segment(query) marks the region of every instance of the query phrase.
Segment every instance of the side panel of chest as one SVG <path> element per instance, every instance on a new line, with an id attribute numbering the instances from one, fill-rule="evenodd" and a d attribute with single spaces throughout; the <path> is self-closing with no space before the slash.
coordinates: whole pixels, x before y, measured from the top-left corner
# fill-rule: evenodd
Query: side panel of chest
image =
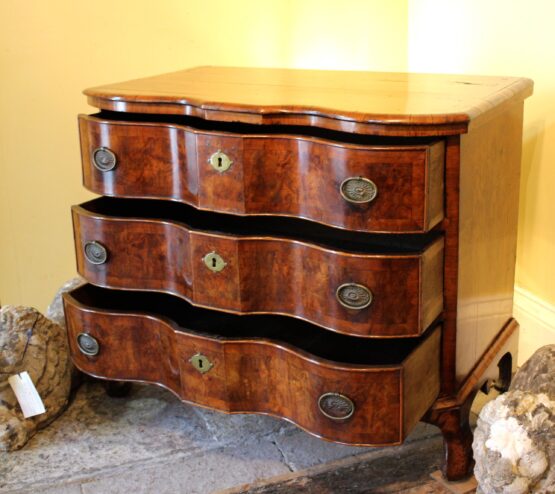
<path id="1" fill-rule="evenodd" d="M 458 244 L 458 255 L 456 363 L 456 376 L 459 383 L 464 379 L 500 331 L 512 316 L 517 242 L 520 167 L 521 161 L 523 103 L 519 102 L 460 139 L 460 194 Z"/>

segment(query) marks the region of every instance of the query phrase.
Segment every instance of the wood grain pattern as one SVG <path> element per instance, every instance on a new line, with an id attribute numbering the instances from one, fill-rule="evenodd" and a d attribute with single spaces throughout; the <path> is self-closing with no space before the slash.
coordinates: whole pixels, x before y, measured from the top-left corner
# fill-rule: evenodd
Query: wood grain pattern
<path id="1" fill-rule="evenodd" d="M 338 442 L 363 445 L 399 444 L 410 431 L 405 429 L 403 424 L 414 424 L 432 403 L 439 389 L 439 329 L 434 330 L 420 345 L 413 345 L 408 357 L 401 358 L 397 364 L 383 365 L 363 364 L 353 364 L 322 359 L 283 342 L 263 338 L 263 327 L 259 330 L 262 337 L 230 339 L 193 333 L 163 315 L 91 307 L 81 302 L 84 287 L 64 296 L 64 302 L 70 346 L 75 364 L 83 371 L 103 378 L 154 382 L 164 385 L 185 401 L 233 413 L 257 412 L 284 417 L 315 435 Z M 339 393 L 350 398 L 355 406 L 354 414 L 346 421 L 334 421 L 324 416 L 318 409 L 318 398 L 326 392 Z M 76 344 L 76 338 L 84 330 L 99 341 L 100 351 L 96 357 L 83 356 Z M 189 358 L 199 352 L 208 357 L 213 364 L 209 372 L 202 374 L 191 365 Z M 403 393 L 403 383 L 408 372 L 418 379 L 418 385 Z M 406 395 L 419 402 L 418 406 L 406 406 Z M 189 325 L 195 326 L 194 318 Z"/>
<path id="2" fill-rule="evenodd" d="M 512 316 L 512 304 L 514 284 L 522 130 L 523 103 L 519 100 L 478 128 L 463 136 L 451 136 L 446 143 L 445 193 L 446 197 L 445 218 L 440 227 L 445 233 L 445 260 L 443 280 L 445 284 L 442 363 L 442 393 L 446 395 L 456 393 L 481 356 Z"/>
<path id="3" fill-rule="evenodd" d="M 366 337 L 403 337 L 420 335 L 442 311 L 442 263 L 443 239 L 438 239 L 422 253 L 395 255 L 370 254 L 343 252 L 304 242 L 265 236 L 237 236 L 193 229 L 177 221 L 119 217 L 99 214 L 90 206 L 73 207 L 73 216 L 78 272 L 93 284 L 109 288 L 159 291 L 175 294 L 197 305 L 238 313 L 279 313 L 305 319 L 333 331 Z M 357 310 L 344 307 L 336 300 L 336 289 L 346 283 L 357 283 L 368 288 L 374 297 L 370 307 Z M 88 262 L 84 255 L 84 245 L 92 241 L 101 242 L 108 250 L 108 262 L 98 265 Z M 204 255 L 216 251 L 227 264 L 221 272 L 212 272 L 203 261 Z"/>
<path id="4" fill-rule="evenodd" d="M 518 101 L 509 109 L 474 132 L 461 137 L 460 152 L 459 266 L 458 271 L 456 377 L 459 386 L 497 334 L 512 317 L 517 235 L 522 133 L 523 103 Z"/>
<path id="5" fill-rule="evenodd" d="M 263 124 L 308 125 L 363 134 L 386 135 L 449 135 L 467 132 L 470 124 L 487 119 L 508 101 L 528 97 L 532 92 L 533 82 L 522 78 L 451 75 L 387 73 L 220 67 L 197 67 L 192 69 L 88 89 L 85 92 L 91 105 L 99 108 L 124 112 L 176 114 L 196 116 L 209 120 L 230 121 Z"/>
<path id="6" fill-rule="evenodd" d="M 473 436 L 469 419 L 471 405 L 478 389 L 474 389 L 464 402 L 460 404 L 437 408 L 432 408 L 426 416 L 425 420 L 439 427 L 442 433 L 444 440 L 444 449 L 445 461 L 443 465 L 443 474 L 449 481 L 458 481 L 466 478 L 471 475 L 474 464 L 472 448 Z"/>
<path id="7" fill-rule="evenodd" d="M 119 289 L 108 291 L 115 304 L 105 311 L 93 308 L 99 292 L 82 305 L 69 301 L 70 326 L 95 332 L 111 349 L 94 360 L 75 355 L 77 366 L 99 377 L 161 382 L 187 400 L 232 412 L 246 410 L 282 415 L 326 439 L 361 444 L 396 444 L 422 415 L 443 430 L 446 458 L 444 473 L 451 481 L 468 475 L 472 465 L 469 407 L 476 390 L 500 371 L 495 367 L 507 353 L 516 362 L 518 324 L 511 319 L 515 256 L 523 100 L 532 93 L 532 81 L 523 78 L 204 67 L 85 90 L 90 103 L 104 111 L 97 117 L 80 117 L 84 183 L 93 192 L 116 197 L 157 198 L 200 215 L 191 228 L 181 216 L 123 217 L 74 208 L 77 256 L 81 272 L 93 283 Z M 128 300 L 165 290 L 210 308 L 197 318 L 185 312 L 203 332 L 208 321 L 224 332 L 227 338 L 186 334 L 167 318 L 142 316 L 135 303 L 125 310 L 116 303 L 125 287 L 139 289 Z M 309 397 L 331 384 L 353 397 L 361 413 L 342 427 L 315 416 Z M 378 184 L 378 198 L 369 206 L 350 206 L 338 200 L 338 186 L 347 175 L 367 175 Z M 368 309 L 352 312 L 335 302 L 334 289 L 345 279 L 370 286 L 376 298 Z M 109 263 L 99 266 L 84 264 L 82 249 L 85 240 L 98 240 L 109 245 Z M 185 364 L 183 355 L 199 349 L 210 353 L 217 367 L 201 378 Z M 113 171 L 102 173 L 91 165 L 90 152 L 100 146 L 113 148 L 120 162 Z M 201 257 L 212 249 L 223 255 L 228 265 L 216 277 L 202 266 Z M 209 155 L 222 148 L 235 162 L 223 175 L 206 165 Z M 271 327 L 274 341 L 255 341 L 258 329 Z M 274 226 L 254 236 L 249 227 L 260 220 Z M 290 315 L 237 315 L 262 309 Z M 247 378 L 255 368 L 266 385 L 262 386 Z M 245 338 L 230 339 L 247 324 L 251 329 Z M 229 213 L 211 221 L 203 210 Z M 400 250 L 379 252 L 380 248 L 394 245 Z M 437 319 L 442 328 L 425 331 Z M 323 337 L 308 336 L 315 327 Z M 273 373 L 286 378 L 274 384 Z"/>
<path id="8" fill-rule="evenodd" d="M 445 462 L 443 466 L 443 473 L 446 478 L 454 481 L 463 479 L 472 473 L 473 462 L 472 453 L 472 441 L 473 437 L 469 421 L 470 409 L 477 392 L 488 380 L 499 380 L 500 369 L 499 364 L 501 360 L 507 354 L 511 355 L 513 369 L 515 373 L 518 348 L 518 324 L 512 317 L 501 330 L 481 356 L 477 360 L 474 367 L 461 384 L 456 396 L 441 396 L 428 411 L 424 417 L 424 421 L 432 423 L 441 429 L 444 439 L 444 446 Z"/>
<path id="9" fill-rule="evenodd" d="M 202 131 L 186 125 L 110 120 L 82 115 L 79 117 L 84 185 L 93 192 L 107 196 L 168 199 L 183 202 L 201 209 L 244 215 L 277 215 L 301 217 L 329 225 L 359 231 L 388 232 L 426 232 L 443 218 L 443 143 L 428 144 L 367 146 L 294 135 L 258 135 Z M 366 177 L 376 184 L 378 191 L 377 199 L 365 204 L 351 204 L 340 195 L 340 184 L 350 177 Z M 117 156 L 117 167 L 109 171 L 100 171 L 93 165 L 92 154 L 99 147 L 109 148 Z M 221 149 L 233 162 L 232 167 L 223 173 L 209 165 L 210 156 Z"/>
<path id="10" fill-rule="evenodd" d="M 440 336 L 438 332 L 437 340 L 428 339 L 421 345 L 427 358 L 422 358 L 416 353 L 411 354 L 405 361 L 403 372 L 403 402 L 405 407 L 406 413 L 404 417 L 403 427 L 405 431 L 410 431 L 422 417 L 429 407 L 425 405 L 431 400 L 433 401 L 438 395 L 440 390 L 439 383 L 436 387 L 434 376 L 439 372 L 436 363 L 440 361 Z M 426 382 L 435 384 L 431 387 L 423 386 L 422 378 Z"/>
<path id="11" fill-rule="evenodd" d="M 443 304 L 444 302 L 441 369 L 442 375 L 441 383 L 443 396 L 450 395 L 457 392 L 456 373 L 457 308 L 458 298 L 459 240 L 459 218 L 460 196 L 459 188 L 460 170 L 460 141 L 459 136 L 450 136 L 446 142 L 445 187 L 445 211 L 446 217 L 440 227 L 445 233 L 444 258 L 444 272 L 443 276 L 444 286 Z"/>

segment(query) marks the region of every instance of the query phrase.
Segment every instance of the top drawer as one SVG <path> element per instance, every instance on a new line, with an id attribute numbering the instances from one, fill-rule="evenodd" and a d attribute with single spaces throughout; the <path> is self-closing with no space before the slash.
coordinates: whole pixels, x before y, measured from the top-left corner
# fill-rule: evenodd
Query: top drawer
<path id="1" fill-rule="evenodd" d="M 426 232 L 443 219 L 443 177 L 444 145 L 442 141 L 412 145 L 372 145 L 354 144 L 302 135 L 270 134 L 246 134 L 198 129 L 184 125 L 154 122 L 150 123 L 102 119 L 82 114 L 79 118 L 84 185 L 93 192 L 109 196 L 168 199 L 183 202 L 201 209 L 241 215 L 278 215 L 298 217 L 349 230 L 375 232 Z"/>

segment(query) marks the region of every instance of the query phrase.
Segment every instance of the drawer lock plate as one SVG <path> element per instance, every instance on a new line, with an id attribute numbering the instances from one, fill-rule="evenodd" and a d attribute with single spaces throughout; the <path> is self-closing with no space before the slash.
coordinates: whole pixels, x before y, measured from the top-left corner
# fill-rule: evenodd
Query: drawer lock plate
<path id="1" fill-rule="evenodd" d="M 232 166 L 233 162 L 227 155 L 220 150 L 211 155 L 209 159 L 210 165 L 217 171 L 221 173 L 226 171 Z"/>
<path id="2" fill-rule="evenodd" d="M 224 260 L 220 255 L 213 251 L 207 254 L 203 257 L 203 261 L 206 266 L 213 272 L 219 272 L 223 270 L 227 264 Z"/>
<path id="3" fill-rule="evenodd" d="M 212 368 L 214 364 L 204 355 L 200 353 L 197 353 L 190 358 L 189 361 L 193 366 L 196 370 L 203 374 L 207 372 Z"/>

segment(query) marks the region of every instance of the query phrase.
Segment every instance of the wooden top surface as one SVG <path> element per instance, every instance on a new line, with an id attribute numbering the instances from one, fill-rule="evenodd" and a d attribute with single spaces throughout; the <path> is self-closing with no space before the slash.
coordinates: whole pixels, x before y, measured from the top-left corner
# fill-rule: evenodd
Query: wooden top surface
<path id="1" fill-rule="evenodd" d="M 441 135 L 466 132 L 470 123 L 512 102 L 523 99 L 532 93 L 533 83 L 527 78 L 338 71 L 217 67 L 198 67 L 172 73 L 92 88 L 84 91 L 92 105 L 102 109 L 131 112 L 191 115 L 211 120 L 235 121 L 260 124 L 288 124 L 309 125 L 351 132 L 376 133 L 396 133 L 395 128 L 421 135 Z"/>

